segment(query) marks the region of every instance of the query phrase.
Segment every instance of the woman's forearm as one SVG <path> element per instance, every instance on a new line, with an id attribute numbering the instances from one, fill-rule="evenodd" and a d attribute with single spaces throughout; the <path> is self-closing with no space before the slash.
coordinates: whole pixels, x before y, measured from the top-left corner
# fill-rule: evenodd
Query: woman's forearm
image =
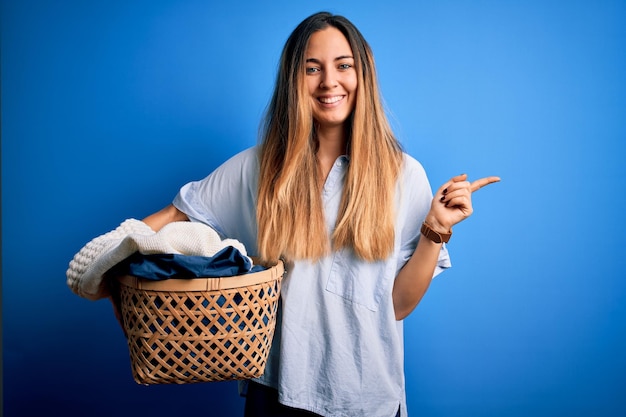
<path id="1" fill-rule="evenodd" d="M 188 217 L 174 206 L 171 204 L 161 210 L 148 216 L 142 220 L 145 223 L 149 226 L 155 231 L 159 231 L 163 227 L 168 224 L 177 221 L 187 221 Z"/>
<path id="2" fill-rule="evenodd" d="M 422 235 L 413 254 L 401 270 L 395 280 L 392 294 L 396 319 L 401 320 L 407 317 L 414 309 L 418 304 L 426 292 L 432 279 L 437 263 L 442 244 L 433 242 Z"/>

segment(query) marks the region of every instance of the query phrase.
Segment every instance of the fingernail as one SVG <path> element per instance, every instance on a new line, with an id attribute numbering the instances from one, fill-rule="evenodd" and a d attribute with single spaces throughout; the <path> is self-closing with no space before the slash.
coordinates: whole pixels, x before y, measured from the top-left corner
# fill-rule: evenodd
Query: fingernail
<path id="1" fill-rule="evenodd" d="M 445 196 L 442 196 L 440 199 L 441 203 L 442 202 L 445 200 Z"/>
<path id="2" fill-rule="evenodd" d="M 445 195 L 447 192 L 448 191 L 447 188 L 445 188 L 442 193 Z"/>
<path id="3" fill-rule="evenodd" d="M 448 207 L 449 202 L 448 200 L 445 204 L 445 207 Z"/>

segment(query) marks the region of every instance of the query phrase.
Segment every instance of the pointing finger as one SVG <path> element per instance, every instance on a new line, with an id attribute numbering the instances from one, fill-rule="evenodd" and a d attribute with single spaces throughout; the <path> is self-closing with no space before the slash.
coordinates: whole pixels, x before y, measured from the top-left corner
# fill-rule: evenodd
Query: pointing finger
<path id="1" fill-rule="evenodd" d="M 496 176 L 492 176 L 488 177 L 482 178 L 472 182 L 470 188 L 472 192 L 474 192 L 487 185 L 500 181 L 500 178 Z"/>

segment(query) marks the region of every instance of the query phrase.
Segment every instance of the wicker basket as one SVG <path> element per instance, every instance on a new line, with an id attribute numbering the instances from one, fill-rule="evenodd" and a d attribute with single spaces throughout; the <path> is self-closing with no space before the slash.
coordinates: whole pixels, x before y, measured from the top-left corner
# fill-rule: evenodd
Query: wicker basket
<path id="1" fill-rule="evenodd" d="M 233 277 L 184 279 L 172 279 L 161 281 L 152 281 L 130 276 L 118 277 L 122 321 L 128 340 L 133 378 L 138 384 L 177 384 L 246 379 L 262 376 L 273 337 L 281 282 L 284 271 L 284 264 L 280 261 L 275 265 L 263 271 Z"/>

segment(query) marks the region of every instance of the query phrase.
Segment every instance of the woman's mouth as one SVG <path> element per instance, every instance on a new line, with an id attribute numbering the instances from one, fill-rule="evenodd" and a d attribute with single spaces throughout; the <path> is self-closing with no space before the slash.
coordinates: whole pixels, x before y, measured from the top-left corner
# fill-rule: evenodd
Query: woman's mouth
<path id="1" fill-rule="evenodd" d="M 339 96 L 330 96 L 318 97 L 318 101 L 319 101 L 324 104 L 333 104 L 338 102 L 342 100 L 345 96 L 341 95 L 337 95 Z"/>

